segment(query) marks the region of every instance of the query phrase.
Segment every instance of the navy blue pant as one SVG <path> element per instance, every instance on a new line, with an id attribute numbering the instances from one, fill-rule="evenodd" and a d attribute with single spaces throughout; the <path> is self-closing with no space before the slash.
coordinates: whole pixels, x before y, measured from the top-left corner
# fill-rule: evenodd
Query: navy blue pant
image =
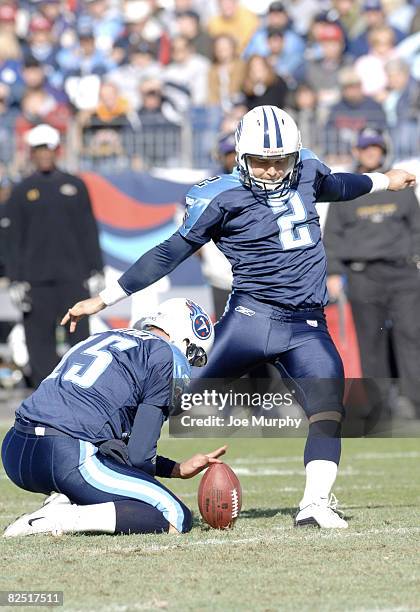
<path id="1" fill-rule="evenodd" d="M 295 311 L 262 303 L 248 296 L 233 291 L 222 317 L 215 326 L 215 342 L 206 367 L 193 369 L 196 379 L 233 379 L 238 378 L 260 364 L 273 363 L 284 379 L 292 383 L 301 404 L 310 422 L 309 437 L 305 452 L 305 464 L 312 459 L 334 460 L 338 463 L 340 454 L 340 444 L 337 421 L 321 418 L 326 422 L 317 421 L 317 416 L 335 413 L 338 419 L 343 413 L 344 372 L 342 361 L 328 331 L 323 309 L 303 311 Z M 335 439 L 326 441 L 325 437 Z"/>
<path id="2" fill-rule="evenodd" d="M 164 525 L 170 523 L 179 531 L 185 532 L 191 529 L 192 519 L 190 510 L 168 489 L 157 480 L 145 472 L 134 467 L 124 465 L 98 454 L 98 450 L 93 444 L 67 436 L 39 436 L 23 433 L 12 427 L 6 435 L 2 447 L 2 460 L 7 476 L 18 486 L 28 491 L 47 494 L 56 491 L 67 495 L 72 502 L 83 505 L 97 504 L 105 502 L 118 502 L 124 500 L 135 500 L 138 504 L 138 512 L 151 518 L 149 509 L 145 514 L 143 505 L 153 508 L 158 518 L 151 522 Z M 159 516 L 163 518 L 163 522 L 159 522 Z M 133 523 L 137 524 L 134 516 Z"/>

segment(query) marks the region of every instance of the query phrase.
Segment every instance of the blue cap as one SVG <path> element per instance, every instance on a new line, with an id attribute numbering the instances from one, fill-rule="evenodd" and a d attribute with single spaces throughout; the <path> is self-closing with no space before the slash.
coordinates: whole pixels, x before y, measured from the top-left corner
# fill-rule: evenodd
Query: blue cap
<path id="1" fill-rule="evenodd" d="M 382 11 L 383 9 L 382 2 L 379 0 L 364 0 L 362 7 L 363 12 L 364 11 Z"/>
<path id="2" fill-rule="evenodd" d="M 218 150 L 221 155 L 226 155 L 235 151 L 235 133 L 229 133 L 227 134 L 223 134 L 218 140 Z"/>
<path id="3" fill-rule="evenodd" d="M 360 131 L 357 138 L 356 147 L 361 149 L 366 148 L 369 146 L 380 146 L 385 152 L 387 148 L 385 139 L 381 131 L 371 128 L 365 128 Z"/>

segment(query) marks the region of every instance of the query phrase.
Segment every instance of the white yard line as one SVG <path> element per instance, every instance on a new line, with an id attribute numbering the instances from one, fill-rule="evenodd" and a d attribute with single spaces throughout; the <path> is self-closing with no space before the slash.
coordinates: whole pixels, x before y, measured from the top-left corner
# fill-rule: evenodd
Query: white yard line
<path id="1" fill-rule="evenodd" d="M 258 542 L 264 544 L 269 544 L 274 542 L 283 540 L 292 532 L 298 533 L 293 526 L 287 527 L 279 526 L 273 528 L 265 535 L 249 537 L 229 538 L 219 537 L 207 538 L 190 542 L 185 541 L 174 544 L 161 545 L 157 544 L 144 547 L 128 547 L 123 549 L 123 553 L 138 552 L 157 552 L 165 550 L 184 548 L 190 548 L 199 546 L 246 545 Z M 351 538 L 365 537 L 368 535 L 392 534 L 397 535 L 402 535 L 420 533 L 420 527 L 409 527 L 391 528 L 393 527 L 368 529 L 360 531 L 342 530 L 312 530 L 308 531 L 308 535 L 313 535 L 317 534 L 322 537 Z"/>
<path id="2" fill-rule="evenodd" d="M 351 460 L 371 460 L 394 459 L 413 459 L 420 458 L 420 451 L 399 451 L 397 452 L 371 452 L 350 454 Z M 302 462 L 302 455 L 294 455 L 292 456 L 265 457 L 259 457 L 253 458 L 252 456 L 235 458 L 229 461 L 229 465 L 234 466 L 245 464 L 249 464 L 256 465 L 261 464 L 284 463 Z M 345 456 L 345 448 L 344 450 L 344 458 Z"/>
<path id="3" fill-rule="evenodd" d="M 232 466 L 237 476 L 248 477 L 284 476 L 302 476 L 305 474 L 304 469 L 305 468 L 292 470 L 271 468 L 249 468 Z M 347 467 L 339 471 L 340 476 L 381 476 L 385 474 L 385 471 L 375 470 L 356 470 L 350 467 Z"/>

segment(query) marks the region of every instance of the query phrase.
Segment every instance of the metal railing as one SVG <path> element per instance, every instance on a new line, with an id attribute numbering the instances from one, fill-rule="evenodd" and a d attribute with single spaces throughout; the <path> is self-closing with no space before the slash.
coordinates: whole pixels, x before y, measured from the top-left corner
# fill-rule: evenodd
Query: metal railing
<path id="1" fill-rule="evenodd" d="M 81 132 L 75 121 L 71 122 L 63 139 L 61 164 L 72 171 L 89 170 L 99 172 L 115 172 L 128 169 L 148 170 L 154 167 L 171 168 L 214 169 L 217 165 L 215 154 L 222 115 L 219 108 L 194 108 L 184 115 L 179 123 L 172 123 L 162 117 L 143 118 L 133 126 L 127 123 L 107 127 L 95 125 L 86 126 Z M 380 122 L 376 116 L 355 115 L 334 124 L 320 119 L 315 113 L 299 113 L 294 116 L 301 130 L 303 146 L 311 149 L 320 157 L 331 163 L 348 163 L 351 158 L 351 149 L 355 142 L 358 130 L 365 125 L 385 128 L 390 158 L 397 160 L 420 156 L 420 117 L 414 117 L 401 120 L 397 126 L 388 128 L 384 124 L 383 115 Z M 28 166 L 10 126 L 3 124 L 0 128 L 0 163 L 3 167 L 3 172 L 24 173 Z"/>

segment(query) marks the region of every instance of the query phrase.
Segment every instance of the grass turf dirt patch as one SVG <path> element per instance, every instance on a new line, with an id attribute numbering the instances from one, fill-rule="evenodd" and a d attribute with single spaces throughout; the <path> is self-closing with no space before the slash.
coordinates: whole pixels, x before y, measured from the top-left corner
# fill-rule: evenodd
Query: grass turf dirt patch
<path id="1" fill-rule="evenodd" d="M 420 610 L 420 445 L 417 439 L 361 439 L 344 441 L 341 467 L 334 491 L 349 522 L 349 529 L 331 532 L 312 528 L 294 529 L 292 518 L 303 491 L 304 477 L 302 458 L 304 440 L 250 439 L 231 439 L 225 459 L 237 473 L 243 488 L 243 510 L 233 530 L 214 531 L 200 522 L 196 499 L 199 477 L 188 481 L 166 481 L 195 512 L 193 532 L 182 536 L 116 536 L 68 535 L 60 537 L 38 536 L 0 541 L 0 590 L 64 590 L 64 610 L 126 611 L 137 610 L 216 610 L 231 611 L 320 610 L 324 611 Z M 19 490 L 0 471 L 0 528 L 5 528 L 16 516 L 39 507 L 44 497 Z M 207 451 L 220 446 L 221 440 L 183 440 L 164 437 L 158 447 L 163 454 L 180 460 L 198 451 Z"/>

